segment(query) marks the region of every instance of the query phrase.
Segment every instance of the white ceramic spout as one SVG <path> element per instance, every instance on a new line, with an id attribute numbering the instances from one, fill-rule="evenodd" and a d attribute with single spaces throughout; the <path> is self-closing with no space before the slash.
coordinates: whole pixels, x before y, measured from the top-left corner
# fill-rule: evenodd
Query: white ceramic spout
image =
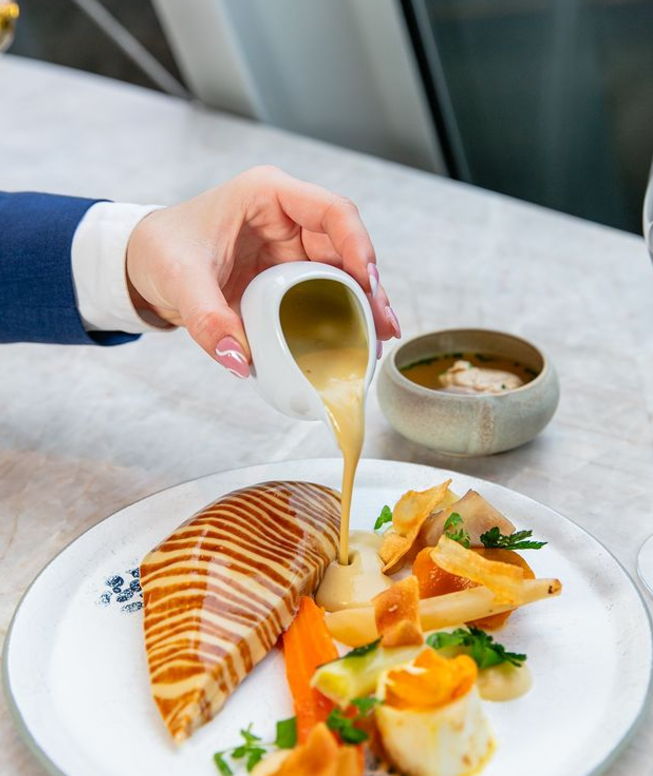
<path id="1" fill-rule="evenodd" d="M 277 410 L 289 416 L 305 420 L 323 420 L 333 432 L 320 396 L 298 366 L 286 341 L 281 325 L 280 308 L 283 297 L 292 288 L 303 282 L 322 279 L 335 281 L 344 285 L 352 292 L 358 303 L 368 340 L 368 361 L 365 379 L 365 392 L 371 382 L 376 364 L 376 334 L 371 308 L 363 290 L 351 276 L 341 270 L 326 264 L 308 261 L 301 261 L 277 265 L 259 274 L 246 288 L 241 301 L 241 313 L 252 356 L 251 374 L 256 389 L 262 398 Z"/>

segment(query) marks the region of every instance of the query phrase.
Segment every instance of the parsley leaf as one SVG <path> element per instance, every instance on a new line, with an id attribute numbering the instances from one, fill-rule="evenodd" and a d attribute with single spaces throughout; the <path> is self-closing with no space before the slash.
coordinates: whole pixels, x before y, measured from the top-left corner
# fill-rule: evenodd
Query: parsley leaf
<path id="1" fill-rule="evenodd" d="M 426 640 L 429 645 L 436 650 L 443 649 L 465 646 L 465 640 L 468 632 L 462 628 L 452 632 L 443 631 L 434 633 L 428 636 Z"/>
<path id="2" fill-rule="evenodd" d="M 444 526 L 443 531 L 449 539 L 457 542 L 466 548 L 469 548 L 471 543 L 468 531 L 464 528 L 463 519 L 458 513 L 454 512 L 446 519 Z"/>
<path id="3" fill-rule="evenodd" d="M 255 742 L 261 741 L 261 737 L 256 735 L 251 731 L 252 723 L 250 723 L 246 729 L 241 729 L 240 734 L 243 738 L 246 746 L 250 746 Z"/>
<path id="4" fill-rule="evenodd" d="M 274 743 L 262 743 L 262 738 L 252 731 L 252 723 L 240 731 L 240 735 L 244 742 L 236 747 L 213 754 L 214 763 L 222 776 L 233 776 L 233 771 L 225 758 L 229 757 L 233 760 L 245 759 L 246 770 L 250 773 L 268 752 L 270 748 L 288 749 L 294 747 L 297 739 L 296 724 L 295 717 L 286 720 L 282 720 L 277 723 L 277 734 Z"/>
<path id="5" fill-rule="evenodd" d="M 380 700 L 373 696 L 368 697 L 352 698 L 351 704 L 357 708 L 359 712 L 359 716 L 365 717 L 377 706 L 381 704 Z"/>
<path id="6" fill-rule="evenodd" d="M 498 548 L 512 550 L 540 549 L 548 543 L 546 542 L 533 541 L 529 538 L 533 535 L 531 530 L 516 531 L 509 535 L 505 535 L 501 534 L 499 527 L 495 526 L 480 536 L 481 543 L 487 548 Z"/>
<path id="7" fill-rule="evenodd" d="M 368 717 L 372 710 L 381 703 L 380 699 L 373 697 L 362 697 L 352 699 L 351 704 L 358 712 L 353 716 L 348 716 L 340 709 L 336 707 L 332 711 L 326 721 L 328 727 L 339 735 L 343 743 L 352 744 L 359 744 L 368 739 L 368 733 L 364 730 L 356 726 L 356 723 Z"/>
<path id="8" fill-rule="evenodd" d="M 254 768 L 267 752 L 264 748 L 257 747 L 249 750 L 246 766 L 248 772 L 251 772 Z"/>
<path id="9" fill-rule="evenodd" d="M 291 749 L 297 744 L 297 733 L 296 716 L 285 720 L 278 721 L 276 727 L 276 736 L 274 744 L 277 748 L 284 749 Z"/>
<path id="10" fill-rule="evenodd" d="M 380 638 L 370 643 L 353 649 L 344 655 L 344 659 L 351 658 L 361 657 L 366 655 L 372 652 L 377 649 L 381 641 Z"/>
<path id="11" fill-rule="evenodd" d="M 233 771 L 224 759 L 224 753 L 214 753 L 213 759 L 219 771 L 222 776 L 233 776 Z"/>
<path id="12" fill-rule="evenodd" d="M 347 717 L 342 710 L 336 707 L 330 713 L 326 721 L 327 727 L 338 734 L 343 742 L 349 744 L 358 744 L 368 739 L 368 733 L 354 725 L 359 717 Z"/>
<path id="13" fill-rule="evenodd" d="M 517 667 L 521 666 L 527 659 L 527 655 L 507 651 L 504 646 L 494 641 L 493 637 L 481 629 L 470 625 L 468 629 L 460 628 L 450 632 L 436 632 L 426 638 L 428 645 L 437 650 L 454 647 L 462 648 L 477 664 L 479 669 L 487 668 L 507 662 Z"/>
<path id="14" fill-rule="evenodd" d="M 382 509 L 380 514 L 377 518 L 374 525 L 374 530 L 376 531 L 382 528 L 386 524 L 392 522 L 392 512 L 391 508 L 386 504 Z"/>

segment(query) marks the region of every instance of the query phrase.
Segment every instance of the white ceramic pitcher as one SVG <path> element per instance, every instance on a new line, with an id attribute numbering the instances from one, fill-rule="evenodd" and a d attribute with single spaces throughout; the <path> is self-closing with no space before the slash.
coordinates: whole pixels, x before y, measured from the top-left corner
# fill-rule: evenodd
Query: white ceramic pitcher
<path id="1" fill-rule="evenodd" d="M 263 399 L 277 410 L 289 416 L 305 420 L 323 420 L 332 431 L 323 403 L 316 390 L 302 372 L 292 355 L 283 333 L 280 318 L 281 301 L 288 290 L 304 282 L 321 279 L 334 281 L 345 285 L 353 294 L 357 301 L 367 334 L 369 355 L 365 381 L 366 392 L 372 379 L 376 364 L 376 333 L 371 308 L 363 290 L 351 276 L 339 269 L 326 264 L 309 261 L 283 263 L 268 269 L 256 276 L 246 289 L 241 299 L 241 313 L 252 356 L 251 374 L 256 389 Z"/>

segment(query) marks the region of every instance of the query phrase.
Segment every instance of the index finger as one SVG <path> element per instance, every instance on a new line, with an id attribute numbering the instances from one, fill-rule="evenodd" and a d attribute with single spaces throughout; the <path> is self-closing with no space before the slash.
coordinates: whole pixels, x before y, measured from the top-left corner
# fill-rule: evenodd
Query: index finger
<path id="1" fill-rule="evenodd" d="M 361 218 L 357 207 L 351 200 L 333 193 L 320 186 L 295 179 L 281 172 L 275 191 L 278 202 L 287 216 L 300 226 L 311 231 L 328 235 L 335 250 L 342 259 L 344 270 L 354 277 L 366 292 L 371 293 L 372 289 L 368 265 L 376 265 L 376 255 L 368 232 Z"/>

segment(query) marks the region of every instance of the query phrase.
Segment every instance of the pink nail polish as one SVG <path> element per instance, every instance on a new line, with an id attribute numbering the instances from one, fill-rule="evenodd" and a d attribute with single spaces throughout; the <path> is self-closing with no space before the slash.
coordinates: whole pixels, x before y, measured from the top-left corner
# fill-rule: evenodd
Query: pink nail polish
<path id="1" fill-rule="evenodd" d="M 218 362 L 234 375 L 239 378 L 243 379 L 248 377 L 250 373 L 249 366 L 244 352 L 241 346 L 235 338 L 228 336 L 220 340 L 215 350 Z"/>
<path id="2" fill-rule="evenodd" d="M 372 297 L 375 298 L 378 292 L 379 282 L 379 273 L 377 268 L 374 263 L 370 263 L 367 265 Z"/>
<path id="3" fill-rule="evenodd" d="M 382 341 L 378 340 L 377 339 L 376 356 L 377 360 L 378 360 L 382 357 L 383 351 L 383 345 Z"/>
<path id="4" fill-rule="evenodd" d="M 396 315 L 390 306 L 385 306 L 385 314 L 387 319 L 393 327 L 395 335 L 397 339 L 401 338 L 401 329 Z"/>

